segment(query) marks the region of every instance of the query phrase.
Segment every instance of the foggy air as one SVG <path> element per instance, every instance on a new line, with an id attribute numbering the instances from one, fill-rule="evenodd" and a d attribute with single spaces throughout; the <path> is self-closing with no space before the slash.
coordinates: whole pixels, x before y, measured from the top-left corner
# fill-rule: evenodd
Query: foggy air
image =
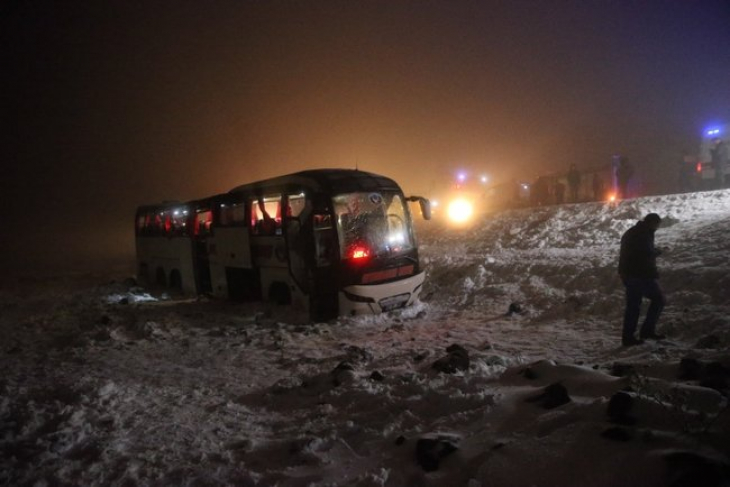
<path id="1" fill-rule="evenodd" d="M 726 62 L 728 8 L 725 2 L 705 2 L 700 6 L 682 2 L 609 5 L 580 2 L 444 2 L 425 5 L 412 2 L 320 2 L 316 5 L 222 2 L 206 5 L 186 1 L 172 7 L 86 2 L 72 4 L 10 2 L 4 6 L 1 24 L 3 111 L 12 123 L 3 133 L 2 149 L 6 168 L 2 193 L 7 205 L 22 205 L 23 211 L 8 212 L 14 231 L 4 238 L 6 265 L 44 260 L 43 246 L 33 242 L 53 240 L 64 252 L 86 252 L 102 246 L 132 255 L 132 238 L 126 234 L 136 205 L 171 200 L 183 201 L 223 192 L 238 184 L 312 168 L 357 168 L 393 177 L 409 192 L 429 195 L 462 167 L 487 172 L 495 183 L 513 178 L 531 182 L 544 173 L 566 170 L 572 162 L 582 170 L 609 163 L 612 154 L 625 154 L 639 167 L 647 193 L 674 191 L 676 161 L 698 150 L 700 136 L 708 124 L 728 121 L 730 63 Z"/>
<path id="2" fill-rule="evenodd" d="M 726 0 L 682 1 L 395 0 L 286 2 L 229 0 L 160 2 L 11 0 L 0 3 L 0 151 L 3 218 L 0 251 L 0 485 L 68 485 L 505 486 L 729 485 L 730 303 L 730 5 Z"/>

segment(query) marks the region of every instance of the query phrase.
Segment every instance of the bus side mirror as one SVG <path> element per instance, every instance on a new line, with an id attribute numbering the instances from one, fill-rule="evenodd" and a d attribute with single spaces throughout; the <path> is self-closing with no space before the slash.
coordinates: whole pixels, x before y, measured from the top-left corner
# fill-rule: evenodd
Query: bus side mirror
<path id="1" fill-rule="evenodd" d="M 429 200 L 425 198 L 419 198 L 419 203 L 423 217 L 426 220 L 430 220 L 432 215 L 431 214 L 431 205 Z"/>
<path id="2" fill-rule="evenodd" d="M 431 220 L 431 208 L 430 201 L 426 198 L 418 196 L 412 196 L 407 198 L 407 200 L 412 202 L 419 201 L 420 208 L 422 215 L 425 220 Z"/>

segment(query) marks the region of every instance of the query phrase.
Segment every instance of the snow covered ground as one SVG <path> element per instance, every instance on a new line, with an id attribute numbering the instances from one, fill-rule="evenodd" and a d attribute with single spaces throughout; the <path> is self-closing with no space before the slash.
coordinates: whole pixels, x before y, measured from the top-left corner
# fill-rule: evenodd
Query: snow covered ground
<path id="1" fill-rule="evenodd" d="M 593 203 L 504 212 L 485 219 L 472 229 L 455 231 L 421 225 L 419 236 L 428 277 L 421 304 L 400 312 L 307 325 L 285 308 L 198 299 L 166 299 L 125 283 L 125 275 L 13 281 L 0 289 L 0 482 L 4 485 L 64 485 L 497 486 L 640 486 L 729 485 L 730 415 L 728 404 L 730 357 L 730 190 L 634 199 L 612 205 Z M 619 346 L 624 293 L 615 271 L 619 236 L 647 212 L 658 212 L 665 220 L 657 235 L 657 245 L 665 250 L 659 264 L 668 305 L 658 327 L 669 339 L 628 348 Z"/>

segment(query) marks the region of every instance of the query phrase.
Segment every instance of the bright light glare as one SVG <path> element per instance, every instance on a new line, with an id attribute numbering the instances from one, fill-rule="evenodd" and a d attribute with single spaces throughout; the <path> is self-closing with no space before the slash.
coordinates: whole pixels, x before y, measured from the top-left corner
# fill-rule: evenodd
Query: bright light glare
<path id="1" fill-rule="evenodd" d="M 388 237 L 388 243 L 392 245 L 401 244 L 405 241 L 405 238 L 403 233 L 399 232 L 394 232 L 396 233 L 391 233 Z"/>
<path id="2" fill-rule="evenodd" d="M 438 200 L 431 200 L 431 207 L 433 208 L 438 207 L 439 203 Z"/>
<path id="3" fill-rule="evenodd" d="M 616 200 L 616 194 L 612 193 L 611 193 L 608 198 L 608 201 L 611 202 L 615 202 Z"/>
<path id="4" fill-rule="evenodd" d="M 463 199 L 458 199 L 453 201 L 449 204 L 448 211 L 448 215 L 450 220 L 456 223 L 463 223 L 469 220 L 473 213 L 473 207 L 471 203 Z"/>
<path id="5" fill-rule="evenodd" d="M 457 180 L 460 182 L 464 182 L 466 179 L 466 174 L 462 172 L 457 175 Z"/>
<path id="6" fill-rule="evenodd" d="M 485 175 L 481 176 L 481 182 L 483 183 L 487 183 L 488 181 L 488 180 L 487 176 L 483 176 Z"/>

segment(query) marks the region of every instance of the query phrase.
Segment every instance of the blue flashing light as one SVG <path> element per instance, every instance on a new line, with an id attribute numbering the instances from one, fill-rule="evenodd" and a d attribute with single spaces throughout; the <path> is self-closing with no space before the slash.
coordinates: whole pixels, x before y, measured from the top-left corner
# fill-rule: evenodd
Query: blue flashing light
<path id="1" fill-rule="evenodd" d="M 705 133 L 709 136 L 716 136 L 720 135 L 721 131 L 719 128 L 714 128 L 709 130 Z"/>

